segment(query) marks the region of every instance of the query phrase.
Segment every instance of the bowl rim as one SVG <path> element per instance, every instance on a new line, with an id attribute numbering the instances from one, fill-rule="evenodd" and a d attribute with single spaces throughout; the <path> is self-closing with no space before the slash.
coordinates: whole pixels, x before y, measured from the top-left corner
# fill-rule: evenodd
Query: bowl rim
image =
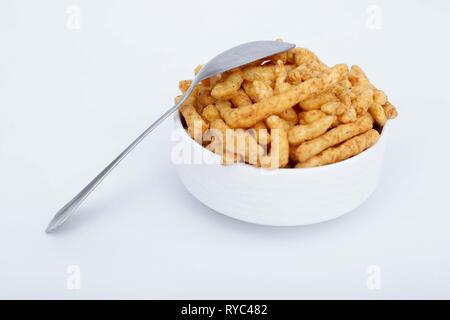
<path id="1" fill-rule="evenodd" d="M 350 166 L 355 162 L 362 161 L 370 155 L 380 150 L 391 129 L 390 121 L 387 121 L 381 130 L 380 137 L 374 146 L 372 146 L 357 155 L 347 159 L 334 163 L 316 167 L 304 168 L 274 168 L 276 169 L 258 167 L 245 163 L 239 163 L 227 165 L 222 165 L 219 160 L 216 165 L 220 166 L 224 170 L 252 170 L 256 172 L 261 170 L 265 171 L 281 173 L 290 173 L 313 174 L 330 170 L 338 169 L 344 167 Z M 193 144 L 195 148 L 201 148 L 202 152 L 207 152 L 211 156 L 219 158 L 219 155 L 205 148 L 190 137 L 187 131 L 183 126 L 181 121 L 180 112 L 177 111 L 174 116 L 174 120 L 176 129 L 180 128 L 183 132 L 183 139 L 188 139 Z M 208 165 L 214 165 L 213 163 Z"/>

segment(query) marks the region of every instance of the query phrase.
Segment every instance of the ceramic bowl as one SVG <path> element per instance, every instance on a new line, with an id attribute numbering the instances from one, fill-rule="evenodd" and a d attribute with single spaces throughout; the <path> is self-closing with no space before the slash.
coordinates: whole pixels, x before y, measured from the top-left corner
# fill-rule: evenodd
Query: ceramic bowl
<path id="1" fill-rule="evenodd" d="M 381 170 L 384 150 L 389 131 L 389 123 L 384 127 L 379 140 L 375 145 L 356 156 L 337 163 L 319 167 L 300 169 L 289 168 L 272 170 L 257 168 L 247 164 L 221 165 L 219 156 L 204 148 L 190 137 L 183 127 L 178 113 L 174 118 L 177 136 L 172 159 L 177 166 L 179 176 L 186 189 L 196 198 L 211 209 L 233 218 L 252 223 L 274 226 L 293 226 L 317 223 L 333 219 L 353 210 L 366 201 L 376 188 Z M 181 160 L 181 149 L 185 153 Z"/>

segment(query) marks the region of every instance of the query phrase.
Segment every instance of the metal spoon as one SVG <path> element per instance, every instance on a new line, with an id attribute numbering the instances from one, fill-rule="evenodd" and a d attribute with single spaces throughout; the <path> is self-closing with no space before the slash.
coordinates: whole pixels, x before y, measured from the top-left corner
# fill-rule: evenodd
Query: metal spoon
<path id="1" fill-rule="evenodd" d="M 296 46 L 290 43 L 274 41 L 256 41 L 243 44 L 230 49 L 218 55 L 207 63 L 199 72 L 188 89 L 178 103 L 171 108 L 152 124 L 140 135 L 106 167 L 84 188 L 71 200 L 58 211 L 50 222 L 45 231 L 49 233 L 61 226 L 75 211 L 86 198 L 129 152 L 133 150 L 142 140 L 170 115 L 176 111 L 179 107 L 189 96 L 195 87 L 200 81 L 215 75 L 252 62 L 290 49 Z"/>

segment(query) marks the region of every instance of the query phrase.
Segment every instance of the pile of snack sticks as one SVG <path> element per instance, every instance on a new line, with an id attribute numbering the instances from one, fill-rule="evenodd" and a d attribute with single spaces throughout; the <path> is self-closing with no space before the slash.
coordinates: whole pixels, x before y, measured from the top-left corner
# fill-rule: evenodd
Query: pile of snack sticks
<path id="1" fill-rule="evenodd" d="M 334 163 L 355 156 L 376 143 L 383 127 L 388 120 L 397 117 L 396 108 L 389 102 L 385 93 L 372 85 L 360 67 L 353 65 L 349 71 L 347 65 L 341 64 L 329 67 L 319 60 L 315 54 L 304 48 L 295 48 L 290 50 L 204 80 L 198 85 L 180 108 L 189 135 L 206 148 L 221 156 L 224 164 L 243 162 L 259 167 L 272 168 L 299 168 L 314 167 Z M 191 84 L 191 80 L 181 80 L 179 87 L 184 94 Z M 198 73 L 201 65 L 194 70 Z"/>

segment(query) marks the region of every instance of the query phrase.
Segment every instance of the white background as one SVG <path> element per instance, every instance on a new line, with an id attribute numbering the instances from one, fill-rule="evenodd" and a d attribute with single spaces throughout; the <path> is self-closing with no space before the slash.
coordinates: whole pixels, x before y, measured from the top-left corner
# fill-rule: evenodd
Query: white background
<path id="1" fill-rule="evenodd" d="M 35 1 L 1 0 L 0 5 L 0 298 L 361 298 L 450 298 L 450 235 L 448 126 L 450 117 L 449 57 L 450 1 L 171 1 L 49 0 Z M 393 124 L 379 187 L 368 201 L 352 213 L 333 221 L 305 227 L 279 228 L 247 224 L 215 213 L 195 200 L 183 187 L 170 160 L 172 124 L 169 120 L 132 153 L 102 184 L 67 225 L 55 234 L 47 235 L 43 231 L 55 212 L 108 163 L 135 137 L 172 104 L 179 79 L 191 78 L 193 68 L 223 50 L 244 42 L 279 37 L 312 49 L 328 64 L 344 63 L 361 65 L 376 85 L 387 93 L 401 113 Z M 69 290 L 66 285 L 69 265 L 78 265 L 81 271 L 81 289 Z M 371 264 L 381 269 L 381 288 L 371 291 L 366 285 Z M 74 29 L 70 19 L 70 4 L 81 9 L 80 29 Z"/>

